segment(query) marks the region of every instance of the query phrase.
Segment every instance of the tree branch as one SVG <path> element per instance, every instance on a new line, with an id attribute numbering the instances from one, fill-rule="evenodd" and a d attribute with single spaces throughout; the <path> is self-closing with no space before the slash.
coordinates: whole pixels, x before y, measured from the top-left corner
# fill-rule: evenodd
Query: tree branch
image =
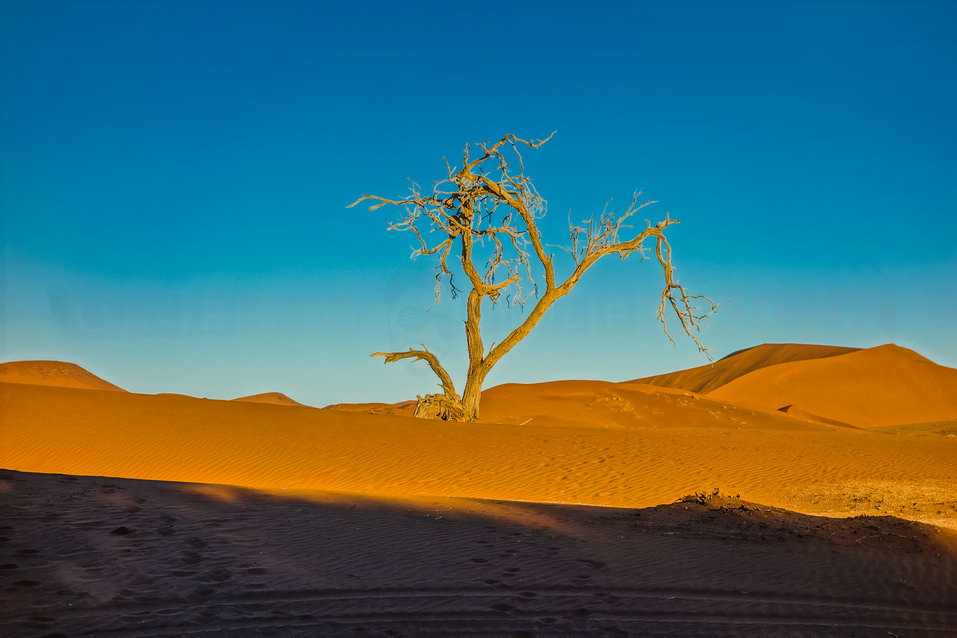
<path id="1" fill-rule="evenodd" d="M 426 361 L 438 378 L 445 394 L 456 401 L 460 400 L 450 376 L 441 364 L 436 356 L 428 350 L 424 344 L 422 346 L 423 350 L 415 350 L 411 349 L 403 352 L 378 352 L 369 356 L 374 357 L 384 357 L 385 364 L 408 358 Z"/>

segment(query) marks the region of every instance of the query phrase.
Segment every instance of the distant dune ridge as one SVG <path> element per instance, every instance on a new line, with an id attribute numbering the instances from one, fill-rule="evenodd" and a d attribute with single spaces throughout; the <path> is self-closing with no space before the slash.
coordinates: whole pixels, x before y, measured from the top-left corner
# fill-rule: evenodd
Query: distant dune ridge
<path id="1" fill-rule="evenodd" d="M 28 384 L 74 388 L 126 392 L 125 390 L 95 375 L 76 364 L 67 362 L 39 360 L 35 361 L 21 361 L 4 363 L 0 364 L 0 382 Z"/>
<path id="2" fill-rule="evenodd" d="M 957 419 L 957 369 L 941 366 L 908 349 L 890 344 L 837 356 L 783 363 L 756 370 L 733 380 L 708 393 L 708 397 L 716 400 L 771 409 L 792 405 L 811 414 L 864 427 L 874 427 Z"/>
<path id="3" fill-rule="evenodd" d="M 637 379 L 633 381 L 665 387 L 679 388 L 702 394 L 708 393 L 737 378 L 762 368 L 788 362 L 831 357 L 858 351 L 858 348 L 822 345 L 783 343 L 777 344 L 767 343 L 732 353 L 712 364 L 675 372 Z"/>
<path id="4" fill-rule="evenodd" d="M 284 394 L 277 392 L 269 392 L 232 399 L 231 401 L 281 405 L 292 406 L 309 407 L 292 399 Z"/>

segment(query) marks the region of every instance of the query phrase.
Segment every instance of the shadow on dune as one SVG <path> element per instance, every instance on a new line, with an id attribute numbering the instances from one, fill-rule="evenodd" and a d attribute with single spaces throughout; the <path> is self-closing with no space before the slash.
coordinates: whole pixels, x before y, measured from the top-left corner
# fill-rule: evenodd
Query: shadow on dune
<path id="1" fill-rule="evenodd" d="M 499 635 L 588 632 L 654 635 L 744 635 L 872 635 L 874 631 L 939 636 L 957 624 L 957 557 L 951 532 L 891 517 L 821 518 L 714 495 L 699 495 L 684 502 L 639 510 L 456 499 L 379 497 L 325 493 L 279 494 L 224 486 L 6 472 L 0 478 L 0 591 L 0 627 L 5 635 L 224 635 L 334 635 L 360 632 L 414 635 L 465 632 Z"/>

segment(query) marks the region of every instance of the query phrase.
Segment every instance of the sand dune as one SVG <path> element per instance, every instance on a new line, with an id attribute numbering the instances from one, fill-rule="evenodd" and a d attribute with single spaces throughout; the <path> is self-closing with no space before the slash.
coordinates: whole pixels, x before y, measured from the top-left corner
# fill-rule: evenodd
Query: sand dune
<path id="1" fill-rule="evenodd" d="M 0 382 L 40 385 L 125 392 L 122 388 L 100 378 L 79 366 L 73 363 L 57 361 L 18 361 L 0 364 Z"/>
<path id="2" fill-rule="evenodd" d="M 745 406 L 718 400 L 691 391 L 639 382 L 614 382 L 583 380 L 571 380 L 526 384 L 504 384 L 482 391 L 481 422 L 544 426 L 613 428 L 684 427 L 717 427 L 808 430 L 819 431 L 824 427 L 833 429 L 860 430 L 855 426 L 794 409 L 784 410 L 768 409 L 760 405 Z M 415 401 L 405 401 L 398 403 L 354 403 L 328 405 L 327 409 L 359 414 L 402 416 L 412 416 Z"/>
<path id="3" fill-rule="evenodd" d="M 6 636 L 113 634 L 127 637 L 192 634 L 270 635 L 446 634 L 464 631 L 486 635 L 570 634 L 699 635 L 946 635 L 957 622 L 957 536 L 957 486 L 954 475 L 957 441 L 950 422 L 866 431 L 831 417 L 812 382 L 792 385 L 804 393 L 785 413 L 761 403 L 754 408 L 685 390 L 633 382 L 569 381 L 537 384 L 506 384 L 485 391 L 482 422 L 467 424 L 413 419 L 394 414 L 411 408 L 409 402 L 304 409 L 279 393 L 228 401 L 0 382 L 0 468 L 0 511 L 0 633 Z M 893 388 L 923 387 L 919 405 L 934 405 L 928 379 L 950 384 L 950 372 L 912 353 L 875 349 L 817 359 L 775 364 L 745 374 L 723 386 L 760 400 L 780 372 L 791 366 L 834 366 L 816 374 L 848 375 L 874 392 L 870 367 Z M 704 496 L 716 487 L 745 499 Z M 862 410 L 853 386 L 846 393 L 854 410 Z M 663 506 L 698 491 L 690 501 Z"/>
<path id="4" fill-rule="evenodd" d="M 434 498 L 382 498 L 319 492 L 280 494 L 223 486 L 0 472 L 3 543 L 0 547 L 0 627 L 6 636 L 101 635 L 142 636 L 205 635 L 268 636 L 317 635 L 486 635 L 823 636 L 949 636 L 957 623 L 957 557 L 953 537 L 926 526 L 884 516 L 838 519 L 805 516 L 744 501 L 720 498 L 636 510 Z"/>
<path id="5" fill-rule="evenodd" d="M 857 348 L 821 345 L 785 343 L 781 344 L 763 344 L 733 353 L 709 365 L 633 380 L 635 382 L 682 389 L 703 394 L 707 393 L 741 376 L 765 367 L 787 362 L 832 357 L 857 351 Z"/>
<path id="6" fill-rule="evenodd" d="M 308 407 L 303 404 L 298 402 L 279 392 L 269 392 L 232 399 L 232 401 L 271 404 L 293 406 Z"/>
<path id="7" fill-rule="evenodd" d="M 486 423 L 465 424 L 274 405 L 0 383 L 0 466 L 15 470 L 228 484 L 269 489 L 314 489 L 371 494 L 442 496 L 573 503 L 625 507 L 644 507 L 670 501 L 688 492 L 715 487 L 767 504 L 810 513 L 892 513 L 937 524 L 954 525 L 957 502 L 939 495 L 953 489 L 953 459 L 957 457 L 957 439 L 861 434 L 762 412 L 751 412 L 743 422 L 728 421 L 720 410 L 713 416 L 685 396 L 692 419 L 682 418 L 678 407 L 657 417 L 657 425 L 606 428 L 582 425 Z M 897 482 L 897 491 L 884 489 L 886 482 Z"/>
<path id="8" fill-rule="evenodd" d="M 692 392 L 634 382 L 616 383 L 597 381 L 562 381 L 531 384 L 505 384 L 483 391 L 481 416 L 483 421 L 502 423 L 605 428 L 742 428 L 820 431 L 828 429 L 858 430 L 853 426 L 837 422 L 811 418 L 804 414 L 792 414 L 753 409 L 715 400 Z"/>
<path id="9" fill-rule="evenodd" d="M 870 427 L 957 419 L 957 370 L 938 365 L 910 350 L 891 344 L 837 356 L 778 364 L 748 373 L 708 393 L 710 399 L 775 410 L 791 404 L 805 413 L 862 427 Z"/>

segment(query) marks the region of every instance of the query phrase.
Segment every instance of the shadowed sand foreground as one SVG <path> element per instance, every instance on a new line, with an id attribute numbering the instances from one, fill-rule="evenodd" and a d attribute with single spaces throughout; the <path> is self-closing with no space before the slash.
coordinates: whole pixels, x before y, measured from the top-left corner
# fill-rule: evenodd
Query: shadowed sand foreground
<path id="1" fill-rule="evenodd" d="M 569 381 L 498 386 L 483 393 L 483 422 L 468 424 L 408 419 L 408 404 L 369 404 L 310 409 L 276 392 L 230 401 L 128 393 L 73 364 L 32 362 L 0 364 L 0 500 L 0 634 L 17 636 L 332 635 L 360 632 L 412 635 L 462 633 L 492 635 L 557 634 L 868 636 L 952 635 L 957 622 L 957 420 L 957 373 L 894 345 L 864 350 L 765 344 L 705 367 L 633 382 Z M 671 505 L 681 496 L 715 489 L 745 498 L 709 497 Z"/>
<path id="2" fill-rule="evenodd" d="M 951 533 L 890 517 L 839 519 L 806 516 L 731 499 L 713 499 L 638 510 L 435 498 L 388 498 L 317 492 L 277 494 L 223 486 L 7 472 L 2 475 L 4 544 L 0 545 L 0 571 L 4 592 L 0 621 L 7 635 L 92 635 L 101 636 L 238 635 L 247 636 L 470 633 L 484 635 L 583 634 L 687 636 L 951 635 L 957 623 L 957 547 Z"/>

